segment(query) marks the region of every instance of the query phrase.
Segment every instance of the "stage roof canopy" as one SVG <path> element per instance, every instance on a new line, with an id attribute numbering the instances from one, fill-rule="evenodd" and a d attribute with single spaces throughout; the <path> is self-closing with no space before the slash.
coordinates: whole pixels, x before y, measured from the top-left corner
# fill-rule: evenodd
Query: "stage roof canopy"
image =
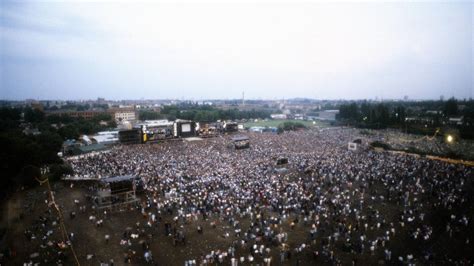
<path id="1" fill-rule="evenodd" d="M 119 176 L 103 178 L 99 181 L 106 183 L 112 183 L 126 181 L 131 181 L 137 178 L 136 176 L 130 175 L 126 175 L 124 176 Z"/>
<path id="2" fill-rule="evenodd" d="M 249 139 L 249 137 L 245 136 L 236 136 L 232 138 L 232 141 L 236 142 L 241 141 L 248 141 Z"/>

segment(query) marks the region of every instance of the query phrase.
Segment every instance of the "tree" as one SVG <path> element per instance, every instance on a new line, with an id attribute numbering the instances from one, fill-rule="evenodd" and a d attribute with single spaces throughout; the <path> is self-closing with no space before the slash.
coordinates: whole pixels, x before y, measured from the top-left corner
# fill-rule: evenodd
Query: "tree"
<path id="1" fill-rule="evenodd" d="M 15 179 L 15 183 L 20 186 L 25 186 L 30 187 L 35 186 L 39 182 L 35 179 L 40 179 L 41 177 L 41 172 L 39 167 L 32 165 L 27 165 L 22 168 L 20 173 L 19 174 Z"/>
<path id="2" fill-rule="evenodd" d="M 380 126 L 385 127 L 389 124 L 389 112 L 387 106 L 382 103 L 381 103 L 377 105 L 376 110 L 376 121 Z"/>
<path id="3" fill-rule="evenodd" d="M 36 143 L 40 146 L 40 150 L 36 151 L 41 155 L 41 164 L 46 164 L 57 163 L 61 161 L 57 155 L 57 153 L 61 150 L 63 142 L 60 135 L 56 133 L 47 131 L 43 132 L 35 138 Z"/>
<path id="4" fill-rule="evenodd" d="M 59 129 L 58 132 L 62 138 L 63 140 L 68 139 L 78 139 L 80 135 L 78 128 L 77 129 L 74 125 L 70 124 L 71 125 L 67 125 Z"/>
<path id="5" fill-rule="evenodd" d="M 216 111 L 198 111 L 195 115 L 193 120 L 196 121 L 215 121 L 219 119 L 219 113 Z"/>
<path id="6" fill-rule="evenodd" d="M 21 116 L 21 112 L 19 109 L 15 108 L 0 108 L 0 131 L 6 131 L 8 130 L 17 128 L 19 124 Z"/>
<path id="7" fill-rule="evenodd" d="M 25 121 L 32 123 L 38 123 L 43 121 L 45 116 L 44 112 L 41 111 L 37 109 L 27 108 L 24 115 Z"/>
<path id="8" fill-rule="evenodd" d="M 452 98 L 445 102 L 444 107 L 444 114 L 449 117 L 458 115 L 458 105 L 456 99 Z"/>
<path id="9" fill-rule="evenodd" d="M 78 106 L 76 110 L 79 111 L 85 111 L 90 109 L 90 105 L 88 104 L 84 104 L 86 105 L 82 105 Z"/>
<path id="10" fill-rule="evenodd" d="M 48 168 L 50 169 L 49 174 L 49 178 L 52 178 L 49 180 L 58 180 L 62 177 L 69 174 L 73 174 L 73 170 L 71 166 L 66 164 L 53 164 Z"/>
<path id="11" fill-rule="evenodd" d="M 360 115 L 359 109 L 357 103 L 352 103 L 350 104 L 344 104 L 340 106 L 339 111 L 339 118 L 350 122 L 355 122 L 359 119 Z"/>
<path id="12" fill-rule="evenodd" d="M 162 119 L 163 117 L 164 116 L 159 113 L 154 111 L 146 110 L 140 110 L 139 115 L 139 120 L 153 120 Z"/>

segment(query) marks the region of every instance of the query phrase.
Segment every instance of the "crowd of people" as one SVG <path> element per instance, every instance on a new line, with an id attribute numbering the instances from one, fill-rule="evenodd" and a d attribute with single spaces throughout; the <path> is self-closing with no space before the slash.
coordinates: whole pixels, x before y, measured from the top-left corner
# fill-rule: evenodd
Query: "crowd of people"
<path id="1" fill-rule="evenodd" d="M 103 177 L 123 175 L 136 175 L 142 178 L 145 190 L 140 203 L 133 207 L 140 213 L 134 228 L 116 228 L 124 232 L 118 244 L 124 249 L 124 263 L 156 263 L 160 251 L 152 249 L 149 245 L 156 233 L 166 235 L 177 249 L 189 249 L 189 237 L 202 236 L 209 230 L 221 233 L 214 238 L 225 239 L 226 246 L 201 245 L 202 253 L 181 257 L 183 265 L 312 265 L 323 263 L 338 265 L 346 264 L 359 265 L 379 263 L 412 265 L 419 264 L 473 264 L 473 255 L 467 250 L 474 250 L 469 227 L 473 213 L 470 201 L 472 197 L 472 168 L 462 164 L 454 164 L 406 155 L 373 151 L 367 146 L 369 136 L 360 135 L 357 130 L 339 128 L 325 131 L 312 130 L 278 133 L 247 133 L 251 143 L 249 149 L 235 150 L 228 135 L 199 141 L 163 143 L 142 145 L 116 146 L 108 152 L 69 161 L 76 175 Z M 356 138 L 365 139 L 355 151 L 348 149 L 347 144 Z M 105 222 L 110 214 L 99 213 Z M 143 249 L 134 248 L 139 243 Z M 97 211 L 87 206 L 88 211 Z M 207 227 L 200 226 L 203 220 Z"/>
<path id="2" fill-rule="evenodd" d="M 459 136 L 454 133 L 450 134 L 441 134 L 437 132 L 429 136 L 422 136 L 414 134 L 407 134 L 395 129 L 386 129 L 384 130 L 365 130 L 381 141 L 387 143 L 392 149 L 399 150 L 414 151 L 426 154 L 441 156 L 452 156 L 453 154 L 459 157 L 472 160 L 474 159 L 474 141 L 460 139 Z M 451 135 L 452 139 L 451 142 L 447 140 L 447 135 Z"/>

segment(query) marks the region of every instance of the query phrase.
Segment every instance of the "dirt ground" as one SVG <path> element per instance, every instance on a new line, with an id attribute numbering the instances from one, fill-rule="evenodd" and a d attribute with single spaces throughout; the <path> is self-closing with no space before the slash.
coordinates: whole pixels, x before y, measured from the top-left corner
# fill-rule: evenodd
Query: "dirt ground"
<path id="1" fill-rule="evenodd" d="M 132 250 L 137 252 L 132 257 L 132 264 L 137 265 L 146 264 L 143 255 L 143 249 L 140 242 L 145 241 L 149 243 L 156 265 L 184 265 L 184 261 L 190 259 L 199 259 L 201 255 L 208 254 L 211 250 L 226 249 L 237 238 L 233 236 L 231 227 L 224 222 L 214 217 L 206 221 L 200 220 L 191 222 L 183 228 L 186 234 L 186 244 L 174 246 L 171 237 L 164 235 L 164 222 L 172 222 L 173 215 L 164 215 L 161 223 L 156 226 L 148 227 L 142 225 L 147 221 L 140 212 L 140 208 L 106 214 L 102 212 L 95 215 L 104 220 L 103 226 L 98 227 L 88 219 L 91 214 L 91 205 L 86 198 L 89 193 L 85 186 L 77 185 L 71 189 L 68 183 L 58 183 L 54 186 L 56 201 L 60 202 L 63 212 L 66 230 L 75 234 L 72 242 L 79 261 L 81 265 L 98 265 L 102 262 L 109 262 L 113 258 L 115 265 L 123 265 L 125 255 Z M 31 254 L 48 247 L 41 238 L 46 230 L 37 229 L 38 234 L 36 239 L 29 241 L 24 234 L 25 230 L 34 228 L 39 216 L 57 217 L 57 213 L 53 212 L 48 216 L 48 206 L 45 201 L 48 197 L 47 189 L 45 185 L 32 189 L 18 192 L 3 205 L 3 211 L 8 213 L 7 218 L 2 220 L 9 222 L 8 230 L 1 246 L 3 257 L 0 261 L 2 265 L 20 265 L 26 261 L 38 262 L 42 265 L 51 265 L 53 258 L 58 258 L 54 247 L 51 251 L 34 258 L 30 258 Z M 350 264 L 353 258 L 372 264 L 383 263 L 383 253 L 380 249 L 375 256 L 346 253 L 337 254 L 345 265 Z M 282 224 L 285 230 L 290 231 L 288 242 L 290 246 L 295 243 L 301 243 L 301 239 L 306 239 L 309 226 L 299 222 L 292 231 L 287 223 Z M 131 246 L 121 246 L 119 243 L 127 226 L 133 232 L 139 233 L 140 237 L 133 242 Z M 392 243 L 392 248 L 398 245 L 401 250 L 415 248 L 409 239 L 401 232 L 401 237 Z M 310 253 L 303 253 L 300 258 L 300 265 L 328 264 L 323 259 L 315 260 Z M 389 219 L 396 219 L 395 215 L 399 209 L 395 204 L 380 206 Z M 53 232 L 48 239 L 54 242 L 63 239 L 59 225 L 51 226 Z M 74 261 L 70 249 L 65 248 L 64 265 L 73 265 Z M 280 265 L 278 249 L 274 248 L 272 255 L 275 261 L 274 265 Z M 248 249 L 241 249 L 237 248 L 236 257 L 248 254 Z M 248 219 L 241 219 L 242 228 L 246 227 L 249 223 Z M 87 211 L 82 214 L 79 209 L 84 203 L 87 207 Z M 295 265 L 296 259 L 286 261 L 284 265 Z M 203 233 L 199 235 L 196 229 L 199 224 L 203 227 Z M 77 216 L 72 219 L 67 214 L 76 210 Z M 107 233 L 111 236 L 107 244 L 104 238 Z M 216 222 L 216 228 L 211 227 L 211 222 Z M 457 250 L 462 254 L 469 251 Z M 80 204 L 75 204 L 73 200 L 78 200 Z M 47 223 L 52 224 L 53 217 Z M 141 223 L 137 231 L 137 222 Z M 320 241 L 313 247 L 319 247 Z M 231 233 L 227 238 L 224 233 Z M 88 260 L 87 255 L 94 255 Z M 439 239 L 438 244 L 444 240 Z M 449 246 L 443 248 L 449 249 Z"/>
<path id="2" fill-rule="evenodd" d="M 128 210 L 96 215 L 104 219 L 103 226 L 99 227 L 89 220 L 90 204 L 86 199 L 87 189 L 78 186 L 71 188 L 66 183 L 59 183 L 55 185 L 55 200 L 61 203 L 67 232 L 73 232 L 75 236 L 72 243 L 81 265 L 98 265 L 102 262 L 109 262 L 112 258 L 116 265 L 122 265 L 129 248 L 138 251 L 132 260 L 132 264 L 144 264 L 143 251 L 139 241 L 147 240 L 150 244 L 154 260 L 159 265 L 184 265 L 184 261 L 190 259 L 196 259 L 212 250 L 225 249 L 237 238 L 233 235 L 231 226 L 215 217 L 207 220 L 192 221 L 192 226 L 185 226 L 186 244 L 174 246 L 171 237 L 165 236 L 163 223 L 172 221 L 172 215 L 164 215 L 162 222 L 158 226 L 149 228 L 142 236 L 129 247 L 124 247 L 119 244 L 124 230 L 128 227 L 135 231 L 137 221 L 145 224 L 147 220 L 142 215 L 139 208 Z M 7 253 L 8 248 L 14 251 L 15 255 L 8 259 L 0 260 L 4 265 L 19 265 L 28 260 L 29 256 L 42 248 L 39 239 L 30 241 L 24 236 L 24 231 L 32 226 L 39 216 L 43 216 L 48 209 L 48 205 L 44 202 L 48 197 L 46 185 L 34 189 L 18 192 L 10 199 L 6 203 L 10 224 L 1 249 Z M 307 233 L 297 227 L 289 237 L 290 245 L 300 239 L 306 237 Z M 58 241 L 62 239 L 59 225 L 50 227 L 55 230 L 49 239 Z M 65 265 L 72 265 L 74 261 L 70 251 L 66 249 L 65 251 L 69 258 L 65 260 Z M 82 215 L 79 210 L 79 206 L 87 201 L 88 211 Z M 48 265 L 51 261 L 45 263 L 43 258 L 39 256 L 31 261 Z M 247 250 L 240 251 L 236 250 L 236 257 L 248 254 Z M 77 215 L 73 220 L 67 214 L 72 211 L 76 211 Z M 199 235 L 196 229 L 198 225 L 202 226 L 204 232 Z M 249 221 L 245 219 L 240 221 L 244 228 L 248 225 Z M 110 235 L 110 239 L 107 244 L 104 238 L 106 234 Z M 92 259 L 86 259 L 89 254 L 95 255 Z M 211 222 L 217 223 L 215 228 L 211 227 Z M 79 200 L 79 205 L 74 204 L 74 200 Z M 231 233 L 227 238 L 224 233 Z M 152 239 L 147 235 L 153 235 Z M 274 253 L 275 258 L 279 255 Z M 283 225 L 288 229 L 288 225 Z"/>

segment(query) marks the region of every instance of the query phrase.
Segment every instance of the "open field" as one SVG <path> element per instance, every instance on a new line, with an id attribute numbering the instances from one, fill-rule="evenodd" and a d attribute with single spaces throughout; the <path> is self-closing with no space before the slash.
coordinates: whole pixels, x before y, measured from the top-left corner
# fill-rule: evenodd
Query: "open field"
<path id="1" fill-rule="evenodd" d="M 313 121 L 297 120 L 266 120 L 268 121 L 262 120 L 257 121 L 259 122 L 250 122 L 244 123 L 244 127 L 277 127 L 285 122 L 296 122 L 301 123 L 307 126 L 307 127 L 311 127 L 315 126 L 324 127 L 328 126 L 328 123 L 319 121 L 315 121 L 315 125 Z"/>

